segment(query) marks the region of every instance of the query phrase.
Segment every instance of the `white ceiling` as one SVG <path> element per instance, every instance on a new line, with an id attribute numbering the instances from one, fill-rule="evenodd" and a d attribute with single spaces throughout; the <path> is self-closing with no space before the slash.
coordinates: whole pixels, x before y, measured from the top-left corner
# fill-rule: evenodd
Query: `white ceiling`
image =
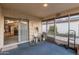
<path id="1" fill-rule="evenodd" d="M 55 13 L 61 12 L 67 9 L 71 8 L 78 7 L 79 5 L 78 3 L 52 3 L 48 4 L 48 7 L 43 7 L 43 4 L 39 3 L 15 3 L 17 4 L 13 3 L 8 3 L 4 4 L 1 4 L 3 8 L 12 10 L 19 11 L 23 13 L 29 14 L 34 16 L 38 17 L 42 18 L 40 17 L 45 17 Z"/>

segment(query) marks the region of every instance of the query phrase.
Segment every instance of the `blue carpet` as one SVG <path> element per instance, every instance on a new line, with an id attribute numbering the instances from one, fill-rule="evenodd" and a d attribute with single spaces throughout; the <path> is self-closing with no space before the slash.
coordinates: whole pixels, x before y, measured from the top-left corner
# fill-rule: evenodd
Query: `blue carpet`
<path id="1" fill-rule="evenodd" d="M 58 46 L 58 45 L 47 42 L 41 42 L 36 45 L 30 46 L 28 45 L 30 44 L 26 43 L 19 45 L 19 47 L 15 49 L 9 50 L 11 51 L 0 52 L 0 55 L 75 55 L 75 52 L 73 50 L 69 49 L 65 49 L 64 47 Z"/>

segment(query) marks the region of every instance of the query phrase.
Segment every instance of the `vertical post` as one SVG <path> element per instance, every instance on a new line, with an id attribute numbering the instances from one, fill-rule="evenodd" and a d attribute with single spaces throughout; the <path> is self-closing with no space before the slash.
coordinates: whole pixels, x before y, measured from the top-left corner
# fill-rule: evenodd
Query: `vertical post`
<path id="1" fill-rule="evenodd" d="M 29 20 L 27 21 L 28 23 L 28 40 L 30 43 L 30 35 L 29 24 Z"/>
<path id="2" fill-rule="evenodd" d="M 78 37 L 79 35 L 79 23 L 78 25 Z"/>
<path id="3" fill-rule="evenodd" d="M 46 38 L 47 40 L 47 36 L 48 28 L 48 21 L 46 21 Z"/>
<path id="4" fill-rule="evenodd" d="M 55 43 L 56 35 L 56 21 L 55 23 L 56 19 L 54 19 L 54 31 L 55 29 L 54 34 L 54 41 Z"/>
<path id="5" fill-rule="evenodd" d="M 0 6 L 0 49 L 3 47 L 4 43 L 4 18 L 2 14 L 2 10 Z"/>
<path id="6" fill-rule="evenodd" d="M 18 22 L 18 42 L 20 42 L 21 38 L 20 33 L 21 35 L 20 30 L 20 19 Z"/>
<path id="7" fill-rule="evenodd" d="M 68 48 L 69 46 L 69 41 L 70 37 L 69 39 L 70 29 L 70 15 L 68 15 Z"/>
<path id="8" fill-rule="evenodd" d="M 46 21 L 46 34 L 47 32 L 48 28 L 47 30 L 48 26 L 47 23 L 48 25 L 48 21 Z"/>

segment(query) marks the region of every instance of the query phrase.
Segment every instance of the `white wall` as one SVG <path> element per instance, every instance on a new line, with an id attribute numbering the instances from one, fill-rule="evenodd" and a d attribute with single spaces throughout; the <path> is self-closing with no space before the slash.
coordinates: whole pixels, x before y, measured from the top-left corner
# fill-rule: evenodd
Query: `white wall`
<path id="1" fill-rule="evenodd" d="M 30 34 L 29 32 L 30 40 L 31 41 L 33 37 L 32 36 L 35 30 L 35 27 L 38 27 L 39 31 L 39 33 L 43 32 L 41 30 L 41 25 L 42 27 L 41 22 L 41 20 L 40 19 L 36 20 L 38 19 L 33 19 L 29 21 L 29 27 L 30 25 L 29 30 Z"/>
<path id="2" fill-rule="evenodd" d="M 3 15 L 7 17 L 19 18 L 26 19 L 37 18 L 30 15 L 22 13 L 18 11 L 6 9 L 3 9 Z"/>
<path id="3" fill-rule="evenodd" d="M 0 48 L 3 47 L 4 41 L 4 18 L 2 14 L 2 8 L 0 6 Z"/>

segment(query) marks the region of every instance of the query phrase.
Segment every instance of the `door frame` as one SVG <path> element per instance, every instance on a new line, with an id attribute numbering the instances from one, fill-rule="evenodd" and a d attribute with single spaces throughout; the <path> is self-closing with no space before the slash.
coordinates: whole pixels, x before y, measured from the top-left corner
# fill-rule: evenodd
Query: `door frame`
<path id="1" fill-rule="evenodd" d="M 21 40 L 20 33 L 21 33 L 19 29 L 20 29 L 21 21 L 23 21 L 25 20 L 19 20 L 18 24 L 18 28 L 19 32 L 18 31 L 18 36 L 19 40 L 18 38 L 19 43 L 23 43 L 29 42 L 29 22 L 27 21 L 24 22 L 27 22 L 27 26 L 28 30 L 27 28 L 28 32 L 28 41 L 21 41 L 23 42 L 19 41 Z"/>
<path id="2" fill-rule="evenodd" d="M 16 18 L 12 17 L 8 17 L 4 16 L 4 22 L 6 18 L 7 19 L 14 19 L 19 21 L 23 20 L 27 20 L 26 21 L 28 25 L 28 42 L 29 40 L 29 20 L 27 19 Z M 7 47 L 20 44 L 25 43 L 27 42 L 21 42 L 17 41 L 19 42 L 15 43 L 4 45 L 5 46 L 3 47 Z M 18 31 L 18 41 L 19 39 L 19 29 Z M 4 42 L 2 43 L 4 44 Z M 5 24 L 4 25 L 5 27 Z M 18 25 L 19 25 L 19 24 L 18 23 Z M 19 28 L 19 27 L 18 26 L 18 28 Z"/>

